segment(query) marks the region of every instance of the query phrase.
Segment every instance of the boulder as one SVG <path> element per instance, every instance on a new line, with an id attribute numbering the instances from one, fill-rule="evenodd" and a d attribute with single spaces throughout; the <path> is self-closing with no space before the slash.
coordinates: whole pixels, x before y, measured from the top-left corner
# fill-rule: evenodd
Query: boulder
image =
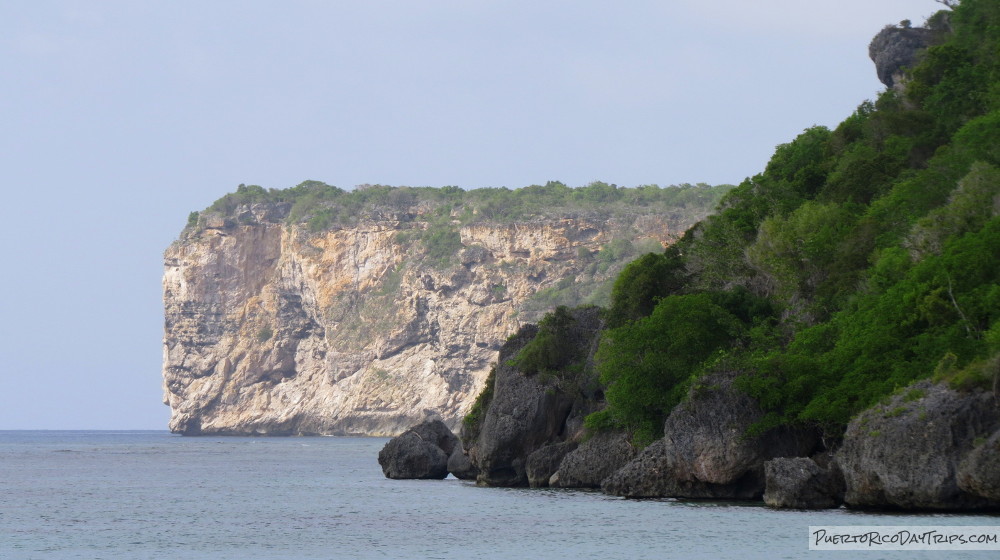
<path id="1" fill-rule="evenodd" d="M 455 477 L 462 480 L 476 480 L 478 476 L 478 470 L 465 452 L 461 445 L 457 445 L 448 458 L 447 465 L 447 470 Z"/>
<path id="2" fill-rule="evenodd" d="M 664 426 L 664 437 L 650 445 L 602 484 L 602 489 L 609 494 L 637 498 L 666 497 L 720 499 L 759 499 L 764 491 L 764 462 L 775 457 L 807 456 L 819 442 L 814 430 L 783 428 L 772 429 L 758 436 L 748 436 L 748 429 L 764 415 L 755 400 L 734 386 L 735 372 L 714 372 L 700 379 L 694 384 L 686 399 L 672 411 Z"/>
<path id="3" fill-rule="evenodd" d="M 1000 425 L 1000 412 L 991 392 L 959 393 L 943 384 L 921 381 L 904 389 L 885 403 L 866 410 L 851 420 L 836 458 L 844 475 L 846 486 L 845 503 L 851 507 L 866 508 L 897 508 L 913 510 L 962 510 L 992 508 L 1000 505 L 992 490 L 996 479 L 996 433 Z"/>
<path id="4" fill-rule="evenodd" d="M 572 441 L 548 445 L 536 450 L 528 456 L 525 465 L 525 470 L 529 486 L 534 487 L 545 487 L 550 485 L 550 479 L 557 470 L 566 455 L 577 448 L 577 443 Z"/>
<path id="5" fill-rule="evenodd" d="M 765 462 L 765 491 L 763 497 L 765 503 L 771 507 L 801 509 L 817 509 L 836 508 L 843 504 L 844 486 L 843 477 L 835 463 L 830 463 L 825 468 L 811 458 L 802 457 L 778 458 Z"/>
<path id="6" fill-rule="evenodd" d="M 755 472 L 749 471 L 740 477 L 722 484 L 706 482 L 698 478 L 678 464 L 676 450 L 665 438 L 654 442 L 640 452 L 635 458 L 604 481 L 601 487 L 605 493 L 630 498 L 661 498 L 666 497 L 704 499 L 756 499 L 760 497 L 763 485 L 762 477 Z"/>
<path id="7" fill-rule="evenodd" d="M 457 438 L 441 420 L 432 420 L 417 425 L 387 442 L 379 454 L 378 460 L 386 477 L 394 479 L 442 479 L 447 477 L 449 456 L 459 446 Z"/>
<path id="8" fill-rule="evenodd" d="M 549 482 L 549 486 L 564 488 L 600 488 L 602 482 L 635 457 L 637 450 L 630 442 L 627 434 L 622 432 L 598 433 L 586 440 L 563 458 L 556 471 Z"/>

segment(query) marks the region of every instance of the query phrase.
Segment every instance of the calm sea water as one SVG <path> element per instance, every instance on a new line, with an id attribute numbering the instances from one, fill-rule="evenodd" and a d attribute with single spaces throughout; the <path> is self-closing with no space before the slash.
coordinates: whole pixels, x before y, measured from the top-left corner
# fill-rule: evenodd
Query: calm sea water
<path id="1" fill-rule="evenodd" d="M 1000 517 L 959 515 L 877 515 L 840 510 L 816 512 L 773 511 L 766 507 L 716 502 L 634 501 L 608 497 L 596 492 L 483 488 L 450 478 L 443 481 L 392 481 L 384 478 L 376 460 L 385 438 L 186 438 L 162 432 L 15 432 L 0 432 L 0 559 L 325 559 L 340 558 L 513 559 L 812 558 L 993 558 L 1000 553 L 911 552 L 907 553 L 809 552 L 808 525 L 997 525 Z"/>

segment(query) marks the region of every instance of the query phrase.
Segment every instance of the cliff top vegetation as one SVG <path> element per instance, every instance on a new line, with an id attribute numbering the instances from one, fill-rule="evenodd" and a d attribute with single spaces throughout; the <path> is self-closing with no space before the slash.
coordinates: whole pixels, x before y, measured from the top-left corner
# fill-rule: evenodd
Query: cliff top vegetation
<path id="1" fill-rule="evenodd" d="M 354 224 L 361 220 L 426 221 L 457 220 L 461 223 L 525 221 L 555 215 L 571 215 L 575 213 L 599 213 L 605 215 L 635 212 L 640 209 L 645 213 L 704 213 L 715 206 L 732 185 L 685 184 L 666 187 L 655 185 L 626 188 L 602 182 L 594 182 L 582 187 L 572 188 L 558 181 L 516 189 L 498 188 L 462 189 L 458 187 L 395 187 L 383 185 L 362 185 L 349 191 L 317 181 L 310 180 L 288 189 L 268 189 L 255 185 L 240 185 L 235 192 L 224 195 L 202 213 L 192 212 L 187 225 L 198 227 L 201 215 L 216 214 L 236 219 L 240 209 L 255 204 L 283 205 L 286 211 L 278 214 L 286 223 L 304 223 L 313 231 Z"/>

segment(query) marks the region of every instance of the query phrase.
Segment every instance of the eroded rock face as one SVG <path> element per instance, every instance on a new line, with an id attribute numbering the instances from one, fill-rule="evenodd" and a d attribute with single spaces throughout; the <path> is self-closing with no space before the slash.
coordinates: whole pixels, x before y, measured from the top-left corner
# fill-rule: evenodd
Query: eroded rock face
<path id="1" fill-rule="evenodd" d="M 469 457 L 479 470 L 478 483 L 490 486 L 529 486 L 527 463 L 529 456 L 544 447 L 571 440 L 572 433 L 567 428 L 569 420 L 579 416 L 574 411 L 592 408 L 591 404 L 581 399 L 578 390 L 579 383 L 567 384 L 557 375 L 539 373 L 529 374 L 520 370 L 511 360 L 537 335 L 538 326 L 526 325 L 507 341 L 501 349 L 495 373 L 493 396 L 480 423 L 474 427 L 463 427 L 463 440 L 467 445 Z M 572 310 L 573 321 L 571 339 L 583 350 L 594 348 L 597 336 L 602 325 L 598 308 Z M 533 475 L 540 480 L 544 475 Z"/>
<path id="2" fill-rule="evenodd" d="M 923 381 L 906 388 L 884 405 L 879 405 L 863 412 L 848 425 L 843 444 L 835 455 L 845 477 L 846 489 L 845 502 L 851 507 L 894 508 L 921 510 L 948 510 L 994 508 L 1000 505 L 994 490 L 997 478 L 996 457 L 997 432 L 1000 428 L 1000 412 L 992 394 L 987 392 L 959 393 L 941 384 Z"/>
<path id="3" fill-rule="evenodd" d="M 478 476 L 478 470 L 465 452 L 460 441 L 449 457 L 447 463 L 447 470 L 455 477 L 462 480 L 476 480 Z"/>
<path id="4" fill-rule="evenodd" d="M 981 441 L 977 438 L 973 443 L 974 449 L 961 461 L 957 475 L 960 489 L 971 494 L 980 496 L 994 503 L 1000 503 L 1000 429 L 991 436 Z"/>
<path id="5" fill-rule="evenodd" d="M 578 445 L 576 441 L 568 441 L 545 446 L 535 451 L 528 456 L 526 462 L 526 475 L 530 487 L 545 487 L 550 486 L 550 480 L 559 468 L 566 455 L 576 449 Z"/>
<path id="6" fill-rule="evenodd" d="M 767 505 L 777 508 L 806 509 L 821 509 L 838 507 L 843 503 L 844 487 L 843 477 L 835 462 L 822 466 L 813 459 L 805 457 L 771 459 L 765 463 L 765 472 L 766 486 L 763 499 Z"/>
<path id="7" fill-rule="evenodd" d="M 695 384 L 687 399 L 672 411 L 665 424 L 665 436 L 649 446 L 604 482 L 602 488 L 606 493 L 634 498 L 672 497 L 681 498 L 738 499 L 759 499 L 764 491 L 764 462 L 775 457 L 807 456 L 817 444 L 817 434 L 807 430 L 775 429 L 755 437 L 747 437 L 747 430 L 764 415 L 754 400 L 733 386 L 735 372 L 719 372 L 702 378 Z"/>
<path id="8" fill-rule="evenodd" d="M 462 246 L 445 259 L 430 257 L 423 244 L 410 240 L 428 228 L 415 207 L 406 220 L 388 215 L 361 221 L 351 227 L 311 233 L 304 225 L 285 225 L 288 204 L 253 204 L 228 217 L 204 215 L 200 229 L 189 230 L 165 252 L 164 402 L 171 407 L 170 430 L 185 434 L 240 434 L 263 435 L 322 434 L 394 435 L 427 418 L 440 418 L 453 429 L 475 400 L 504 340 L 523 324 L 537 320 L 549 307 L 530 298 L 539 291 L 612 279 L 624 263 L 599 261 L 600 249 L 618 238 L 641 246 L 666 244 L 700 216 L 679 218 L 637 214 L 628 219 L 587 215 L 559 216 L 522 223 L 456 225 Z"/>
<path id="9" fill-rule="evenodd" d="M 378 460 L 385 476 L 394 479 L 442 479 L 447 478 L 449 457 L 460 445 L 457 437 L 439 420 L 432 420 L 413 427 L 388 442 L 379 453 Z"/>
<path id="10" fill-rule="evenodd" d="M 904 70 L 913 67 L 918 62 L 920 53 L 933 43 L 934 32 L 928 29 L 919 28 L 888 26 L 878 33 L 872 40 L 869 46 L 869 55 L 875 65 L 879 80 L 889 88 L 900 88 L 904 79 Z"/>
<path id="11" fill-rule="evenodd" d="M 620 432 L 608 432 L 594 435 L 564 457 L 549 482 L 549 486 L 563 488 L 600 488 L 604 481 L 635 457 L 637 450 L 631 443 L 627 434 Z"/>

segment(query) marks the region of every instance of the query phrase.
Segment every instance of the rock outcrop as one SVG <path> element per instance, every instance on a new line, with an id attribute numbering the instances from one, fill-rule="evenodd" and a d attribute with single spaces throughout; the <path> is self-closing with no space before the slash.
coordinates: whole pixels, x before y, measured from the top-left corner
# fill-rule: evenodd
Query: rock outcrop
<path id="1" fill-rule="evenodd" d="M 528 459 L 541 448 L 573 440 L 574 435 L 568 428 L 573 419 L 581 416 L 581 410 L 592 410 L 593 405 L 580 390 L 588 384 L 585 379 L 570 379 L 557 372 L 526 373 L 514 362 L 520 351 L 536 338 L 540 327 L 527 324 L 507 341 L 501 349 L 495 371 L 493 393 L 480 420 L 473 425 L 463 426 L 462 440 L 466 443 L 469 456 L 479 470 L 478 483 L 491 486 L 529 486 Z M 573 353 L 586 363 L 592 355 L 602 323 L 597 307 L 572 310 L 565 338 L 574 345 Z M 533 460 L 533 479 L 540 481 L 546 477 L 540 470 L 551 469 L 555 460 L 547 450 L 545 459 L 540 455 Z M 590 370 L 581 362 L 581 372 Z"/>
<path id="2" fill-rule="evenodd" d="M 778 458 L 765 462 L 765 491 L 762 499 L 769 506 L 777 508 L 802 509 L 822 509 L 839 507 L 843 503 L 844 489 L 843 476 L 835 462 L 827 461 L 825 466 L 808 457 Z"/>
<path id="3" fill-rule="evenodd" d="M 622 432 L 608 432 L 596 434 L 587 439 L 564 457 L 549 480 L 548 485 L 552 487 L 567 488 L 600 488 L 604 481 L 635 457 L 637 450 L 631 443 L 627 434 Z"/>
<path id="4" fill-rule="evenodd" d="M 165 253 L 164 291 L 165 321 L 163 376 L 164 402 L 171 407 L 170 431 L 184 434 L 283 435 L 394 435 L 425 419 L 438 418 L 454 429 L 478 394 L 504 340 L 524 324 L 538 320 L 558 294 L 599 299 L 599 287 L 612 280 L 628 259 L 623 247 L 655 249 L 668 243 L 702 215 L 657 215 L 638 207 L 634 213 L 550 213 L 527 222 L 460 222 L 432 225 L 420 203 L 401 212 L 364 215 L 345 225 L 314 231 L 306 224 L 287 223 L 288 203 L 246 204 L 228 215 L 206 212 Z M 434 253 L 430 244 L 440 232 L 455 243 L 452 251 Z"/>
<path id="5" fill-rule="evenodd" d="M 476 480 L 478 476 L 478 470 L 465 452 L 460 442 L 448 457 L 447 469 L 452 475 L 461 480 Z"/>
<path id="6" fill-rule="evenodd" d="M 717 372 L 696 381 L 685 401 L 675 408 L 665 422 L 664 437 L 647 447 L 631 461 L 604 482 L 602 488 L 609 494 L 633 498 L 669 497 L 707 499 L 760 499 L 764 490 L 764 461 L 778 457 L 807 456 L 817 444 L 817 435 L 810 430 L 772 429 L 759 436 L 748 437 L 748 429 L 764 415 L 756 401 L 734 386 L 735 372 Z"/>
<path id="7" fill-rule="evenodd" d="M 874 37 L 869 46 L 869 55 L 875 65 L 879 80 L 888 87 L 900 89 L 905 81 L 905 70 L 911 68 L 918 62 L 921 52 L 933 43 L 935 34 L 932 30 L 923 28 L 887 26 Z"/>
<path id="8" fill-rule="evenodd" d="M 959 464 L 957 475 L 959 488 L 968 493 L 980 496 L 993 503 L 1000 503 L 1000 430 L 998 430 L 985 440 L 974 440 L 972 450 Z"/>
<path id="9" fill-rule="evenodd" d="M 942 385 L 923 380 L 903 390 L 887 403 L 867 410 L 851 420 L 836 458 L 844 475 L 846 486 L 845 503 L 851 507 L 866 508 L 897 508 L 915 510 L 968 510 L 1000 507 L 996 490 L 1000 476 L 998 440 L 1000 436 L 1000 410 L 992 392 L 961 393 Z"/>
<path id="10" fill-rule="evenodd" d="M 394 479 L 442 479 L 447 478 L 449 458 L 460 445 L 457 437 L 439 420 L 433 420 L 415 426 L 387 442 L 379 454 L 378 460 L 385 476 Z"/>
<path id="11" fill-rule="evenodd" d="M 525 469 L 529 487 L 547 487 L 566 456 L 578 447 L 578 443 L 574 441 L 563 442 L 547 445 L 533 452 L 527 457 Z"/>

